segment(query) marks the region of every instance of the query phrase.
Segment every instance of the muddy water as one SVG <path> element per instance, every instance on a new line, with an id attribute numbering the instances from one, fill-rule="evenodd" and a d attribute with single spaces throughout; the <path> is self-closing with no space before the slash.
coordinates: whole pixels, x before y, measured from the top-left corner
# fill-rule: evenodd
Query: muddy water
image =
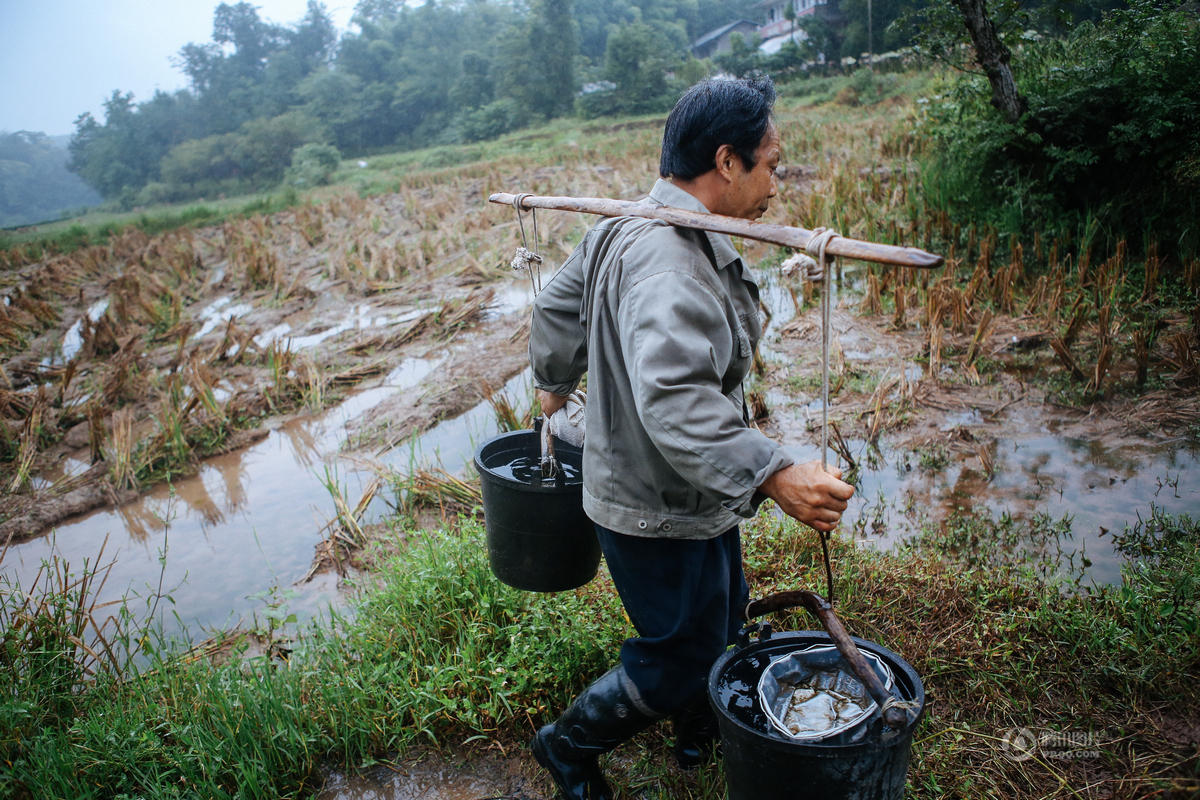
<path id="1" fill-rule="evenodd" d="M 969 508 L 997 517 L 1005 513 L 1025 522 L 1042 513 L 1056 520 L 1069 516 L 1070 532 L 1058 543 L 1033 539 L 1016 544 L 1027 551 L 1064 552 L 1066 565 L 1082 566 L 1092 584 L 1119 583 L 1122 558 L 1114 549 L 1111 536 L 1149 516 L 1152 504 L 1170 513 L 1200 518 L 1200 448 L 1182 441 L 1164 443 L 1140 439 L 1101 441 L 1063 433 L 1063 416 L 1044 406 L 1016 405 L 986 422 L 977 410 L 946 414 L 939 427 L 943 431 L 977 432 L 993 460 L 993 476 L 984 475 L 977 455 L 948 455 L 943 466 L 923 464 L 919 455 L 889 445 L 885 435 L 874 452 L 862 439 L 847 442 L 860 467 L 857 492 L 843 516 L 841 531 L 851 533 L 866 543 L 883 548 L 893 547 L 955 511 Z M 794 302 L 776 275 L 762 275 L 763 301 L 772 314 L 762 347 L 766 358 L 780 358 L 772 349 L 772 338 L 795 314 Z M 804 428 L 822 412 L 819 399 L 803 407 L 781 412 L 775 419 L 791 435 L 785 438 L 802 460 L 820 460 L 820 447 L 793 443 L 812 441 Z M 891 356 L 851 329 L 836 335 L 846 362 L 887 361 Z M 834 303 L 861 281 L 859 269 L 845 271 L 842 285 L 835 283 Z M 908 380 L 917 381 L 925 371 L 921 363 L 897 363 L 893 371 L 903 370 Z M 786 409 L 790 400 L 772 391 L 767 397 L 770 407 Z M 1003 426 L 1003 436 L 995 436 L 996 424 Z"/>
<path id="2" fill-rule="evenodd" d="M 206 461 L 195 476 L 149 493 L 134 504 L 89 515 L 60 526 L 55 534 L 12 547 L 2 567 L 26 583 L 52 551 L 76 565 L 94 557 L 105 534 L 111 535 L 105 558 L 117 560 L 105 590 L 110 598 L 128 591 L 145 597 L 161 587 L 172 595 L 179 622 L 167 616 L 166 629 L 202 639 L 205 629 L 248 623 L 269 602 L 283 602 L 303 619 L 337 598 L 337 579 L 328 573 L 303 586 L 294 585 L 308 570 L 323 525 L 334 516 L 333 502 L 322 481 L 333 478 L 350 504 L 355 503 L 374 474 L 357 459 L 340 456 L 347 424 L 396 393 L 410 390 L 437 370 L 440 358 L 415 358 L 400 365 L 376 387 L 362 391 L 325 413 L 290 421 L 250 448 Z M 863 441 L 849 442 L 863 466 L 857 492 L 841 528 L 876 546 L 889 547 L 959 506 L 1027 517 L 1035 513 L 1072 517 L 1071 533 L 1061 546 L 1087 555 L 1093 581 L 1118 581 L 1121 562 L 1106 535 L 1136 521 L 1154 503 L 1171 512 L 1200 516 L 1200 477 L 1195 450 L 1141 441 L 1103 443 L 1064 436 L 1049 412 L 1039 407 L 1016 406 L 999 417 L 1010 432 L 991 445 L 995 476 L 985 480 L 975 456 L 952 458 L 937 470 L 924 467 L 916 456 L 886 442 L 873 457 Z M 417 464 L 435 464 L 455 472 L 468 462 L 476 446 L 498 431 L 490 403 L 485 402 L 374 460 L 401 472 Z M 769 393 L 768 400 L 789 444 L 804 461 L 821 457 L 804 425 L 820 413 L 819 402 L 796 408 L 780 393 Z M 795 315 L 793 300 L 776 273 L 762 275 L 763 302 L 773 313 L 763 342 L 766 358 L 780 357 L 771 348 L 780 328 Z M 339 330 L 397 323 L 397 319 L 377 320 L 366 307 L 353 307 L 330 327 L 292 345 L 309 346 Z M 497 294 L 496 316 L 522 310 L 529 300 L 529 287 L 515 281 Z M 230 298 L 220 298 L 204 310 L 204 324 L 214 328 L 242 312 Z M 839 337 L 847 361 L 882 357 L 851 330 Z M 512 378 L 503 389 L 518 409 L 530 403 L 529 371 Z M 943 429 L 977 429 L 985 423 L 973 411 L 944 418 Z M 369 506 L 367 522 L 382 519 L 390 510 L 380 497 Z M 847 270 L 839 290 L 859 282 L 858 274 Z M 896 367 L 919 377 L 921 365 L 899 363 Z M 64 472 L 84 471 L 87 464 L 66 462 Z M 90 317 L 103 311 L 100 302 L 87 311 Z"/>
<path id="3" fill-rule="evenodd" d="M 324 573 L 305 585 L 294 585 L 307 574 L 322 527 L 335 515 L 332 498 L 322 482 L 332 476 L 352 506 L 375 474 L 338 455 L 348 421 L 364 414 L 391 395 L 411 389 L 436 370 L 441 359 L 414 358 L 400 365 L 377 387 L 356 394 L 325 413 L 291 421 L 247 449 L 206 460 L 196 475 L 170 486 L 159 487 L 125 507 L 95 512 L 63 525 L 48 536 L 12 546 L 2 568 L 28 584 L 44 559 L 56 552 L 76 566 L 93 559 L 105 534 L 110 535 L 104 561 L 116 560 L 101 599 L 111 599 L 127 592 L 145 598 L 157 592 L 159 585 L 175 600 L 162 621 L 167 632 L 201 640 L 209 629 L 249 623 L 269 603 L 283 603 L 302 620 L 338 599 L 336 574 Z M 471 460 L 475 444 L 497 432 L 490 404 L 484 402 L 456 419 L 442 423 L 414 441 L 376 460 L 401 470 L 413 463 L 441 464 L 456 472 Z M 527 396 L 528 372 L 513 378 L 502 390 L 518 405 Z M 388 510 L 379 498 L 369 507 L 366 523 L 380 519 Z"/>
<path id="4" fill-rule="evenodd" d="M 349 475 L 334 459 L 344 423 L 390 394 L 414 386 L 436 367 L 436 361 L 413 359 L 390 374 L 380 388 L 360 393 L 323 415 L 293 420 L 246 449 L 206 460 L 195 476 L 150 491 L 136 502 L 114 509 L 97 511 L 57 527 L 55 533 L 11 547 L 3 566 L 26 582 L 53 551 L 77 566 L 94 557 L 105 534 L 110 537 L 104 558 L 116 560 L 105 589 L 110 598 L 128 590 L 137 595 L 153 594 L 160 584 L 175 599 L 175 608 L 194 639 L 203 629 L 250 622 L 251 615 L 262 608 L 263 598 L 254 595 L 278 587 L 276 594 L 299 614 L 310 614 L 336 595 L 336 581 L 326 575 L 294 593 L 291 585 L 306 574 L 320 527 L 333 515 L 331 500 L 322 483 L 326 469 L 344 479 L 346 495 L 352 495 L 362 476 Z M 172 620 L 167 620 L 167 630 L 177 630 Z"/>
<path id="5" fill-rule="evenodd" d="M 1084 565 L 1091 583 L 1119 583 L 1122 559 L 1114 550 L 1111 535 L 1149 516 L 1151 503 L 1170 513 L 1200 517 L 1200 451 L 1149 445 L 1106 446 L 1097 442 L 1049 435 L 1015 434 L 993 446 L 994 476 L 988 481 L 974 456 L 936 470 L 922 469 L 916 456 L 899 453 L 883 445 L 882 458 L 862 469 L 857 493 L 843 517 L 842 529 L 877 547 L 888 548 L 918 533 L 922 525 L 935 522 L 957 510 L 970 509 L 997 517 L 1004 513 L 1023 521 L 1026 529 L 1035 514 L 1045 514 L 1054 519 L 1070 516 L 1070 534 L 1058 542 L 1035 538 L 1015 544 L 1023 550 L 1074 554 L 1078 565 Z M 867 443 L 852 440 L 851 451 L 869 462 Z M 815 447 L 808 453 L 818 458 Z"/>

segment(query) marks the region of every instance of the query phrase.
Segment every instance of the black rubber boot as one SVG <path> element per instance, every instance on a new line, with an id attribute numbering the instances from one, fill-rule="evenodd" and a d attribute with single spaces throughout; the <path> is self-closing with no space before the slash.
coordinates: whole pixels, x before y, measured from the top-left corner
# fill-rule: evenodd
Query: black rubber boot
<path id="1" fill-rule="evenodd" d="M 563 800 L 611 800 L 612 793 L 597 764 L 597 756 L 610 751 L 658 719 L 637 709 L 622 682 L 627 680 L 621 667 L 616 667 L 603 675 L 582 692 L 556 722 L 543 726 L 534 737 L 531 747 L 537 760 L 552 776 Z"/>
<path id="2" fill-rule="evenodd" d="M 675 736 L 674 755 L 679 766 L 684 769 L 692 769 L 708 761 L 715 755 L 719 742 L 719 733 L 717 719 L 708 701 L 707 693 L 702 693 L 672 715 L 672 724 Z"/>

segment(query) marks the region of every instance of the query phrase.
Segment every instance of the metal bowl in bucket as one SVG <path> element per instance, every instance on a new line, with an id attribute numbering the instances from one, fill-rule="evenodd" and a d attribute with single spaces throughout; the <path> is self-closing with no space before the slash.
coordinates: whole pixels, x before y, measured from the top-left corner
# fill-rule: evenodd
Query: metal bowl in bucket
<path id="1" fill-rule="evenodd" d="M 550 592 L 572 589 L 585 584 L 596 574 L 600 558 L 600 550 L 593 524 L 582 509 L 582 454 L 580 449 L 558 439 L 554 440 L 555 453 L 563 472 L 557 479 L 543 480 L 528 467 L 538 464 L 541 453 L 539 433 L 531 430 L 506 433 L 486 441 L 475 453 L 474 464 L 480 476 L 490 566 L 497 578 L 510 586 L 527 591 Z"/>
<path id="2" fill-rule="evenodd" d="M 923 684 L 914 669 L 894 651 L 857 637 L 851 637 L 864 656 L 870 654 L 886 664 L 894 677 L 894 689 L 901 699 L 915 703 L 916 710 L 900 730 L 884 726 L 877 711 L 857 727 L 828 737 L 809 741 L 794 739 L 777 729 L 771 722 L 756 689 L 772 661 L 814 646 L 833 647 L 833 639 L 823 631 L 783 632 L 729 649 L 712 667 L 708 681 L 709 700 L 718 719 L 729 800 L 752 800 L 801 796 L 808 800 L 899 800 L 903 798 L 913 732 L 923 713 L 925 698 Z"/>

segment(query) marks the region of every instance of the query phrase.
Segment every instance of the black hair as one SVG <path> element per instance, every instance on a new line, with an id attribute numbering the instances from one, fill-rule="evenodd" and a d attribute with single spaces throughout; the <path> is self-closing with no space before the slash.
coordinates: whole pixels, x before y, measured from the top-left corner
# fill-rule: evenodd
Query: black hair
<path id="1" fill-rule="evenodd" d="M 768 76 L 746 79 L 715 78 L 703 81 L 689 88 L 674 106 L 665 125 L 659 170 L 661 177 L 690 180 L 714 168 L 717 149 L 723 144 L 730 144 L 748 170 L 755 166 L 755 153 L 771 123 L 771 113 L 776 95 L 773 83 Z"/>

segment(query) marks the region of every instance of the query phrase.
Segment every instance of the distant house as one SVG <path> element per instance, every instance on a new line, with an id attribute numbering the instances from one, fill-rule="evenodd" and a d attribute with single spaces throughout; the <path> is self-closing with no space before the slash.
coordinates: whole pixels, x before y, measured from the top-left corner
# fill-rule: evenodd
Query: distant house
<path id="1" fill-rule="evenodd" d="M 730 51 L 729 37 L 736 32 L 744 36 L 757 35 L 761 41 L 760 48 L 764 53 L 775 53 L 790 39 L 797 42 L 805 41 L 806 36 L 799 23 L 807 18 L 818 15 L 832 17 L 837 16 L 837 0 L 762 0 L 754 8 L 761 13 L 761 24 L 743 20 L 737 20 L 707 33 L 692 43 L 692 50 L 696 56 L 702 58 Z M 788 20 L 786 10 L 790 4 L 795 10 L 795 20 Z"/>
<path id="2" fill-rule="evenodd" d="M 836 20 L 838 16 L 837 0 L 764 0 L 754 7 L 762 11 L 765 19 L 758 32 L 761 40 L 760 50 L 768 54 L 776 53 L 790 40 L 798 43 L 806 41 L 807 36 L 801 24 L 808 19 L 819 17 Z M 787 19 L 786 10 L 789 4 L 795 9 L 794 20 Z"/>
<path id="3" fill-rule="evenodd" d="M 708 32 L 692 43 L 692 52 L 698 58 L 708 58 L 714 55 L 731 51 L 731 36 L 736 33 L 748 38 L 758 32 L 760 26 L 756 23 L 745 19 L 739 19 Z"/>

